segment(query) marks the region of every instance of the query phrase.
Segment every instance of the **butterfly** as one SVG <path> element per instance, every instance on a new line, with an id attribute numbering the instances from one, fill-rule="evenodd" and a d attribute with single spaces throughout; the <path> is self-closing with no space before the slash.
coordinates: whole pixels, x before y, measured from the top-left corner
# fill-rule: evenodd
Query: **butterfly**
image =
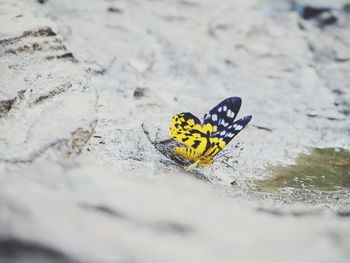
<path id="1" fill-rule="evenodd" d="M 236 121 L 235 120 L 241 106 L 241 98 L 237 97 L 231 97 L 224 100 L 204 115 L 203 122 L 191 113 L 185 112 L 174 115 L 171 121 L 170 130 L 170 137 L 178 141 L 182 145 L 174 147 L 173 151 L 175 155 L 183 159 L 192 163 L 189 168 L 192 169 L 198 165 L 205 166 L 213 163 L 215 157 L 221 150 L 225 148 L 232 139 L 249 123 L 252 118 L 251 114 Z"/>

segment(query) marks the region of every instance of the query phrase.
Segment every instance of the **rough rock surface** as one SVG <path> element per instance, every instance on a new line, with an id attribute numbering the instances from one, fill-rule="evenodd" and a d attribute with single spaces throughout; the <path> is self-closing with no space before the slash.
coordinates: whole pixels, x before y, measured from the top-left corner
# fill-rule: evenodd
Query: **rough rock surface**
<path id="1" fill-rule="evenodd" d="M 20 1 L 0 0 L 0 262 L 288 262 L 350 262 L 350 229 L 349 225 L 350 195 L 348 191 L 332 194 L 322 193 L 309 200 L 291 200 L 287 195 L 277 197 L 252 191 L 249 186 L 253 180 L 270 176 L 265 165 L 293 163 L 297 155 L 314 147 L 339 147 L 350 150 L 350 13 L 350 4 L 345 1 L 215 1 L 211 0 L 145 1 L 67 1 Z M 200 116 L 221 100 L 230 96 L 240 96 L 243 100 L 241 115 L 253 114 L 253 121 L 225 151 L 225 155 L 212 166 L 194 173 L 188 173 L 159 151 L 168 136 L 169 121 L 174 113 L 189 111 Z"/>

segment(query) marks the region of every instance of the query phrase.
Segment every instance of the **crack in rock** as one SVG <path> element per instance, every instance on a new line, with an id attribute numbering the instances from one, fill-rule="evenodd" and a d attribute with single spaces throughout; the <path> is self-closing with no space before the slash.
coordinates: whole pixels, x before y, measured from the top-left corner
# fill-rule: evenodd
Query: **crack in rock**
<path id="1" fill-rule="evenodd" d="M 70 158 L 79 155 L 84 147 L 88 142 L 94 132 L 95 128 L 97 124 L 97 119 L 88 124 L 88 127 L 80 127 L 71 133 L 71 135 L 69 138 L 59 139 L 49 144 L 44 146 L 37 151 L 31 154 L 28 158 L 24 159 L 0 159 L 0 162 L 10 163 L 14 164 L 19 163 L 32 163 L 50 153 L 50 149 L 54 155 L 63 157 L 64 158 Z"/>
<path id="2" fill-rule="evenodd" d="M 11 44 L 13 44 L 19 41 L 23 38 L 31 36 L 33 37 L 48 36 L 55 36 L 57 35 L 56 31 L 55 33 L 52 28 L 48 26 L 44 27 L 42 27 L 26 31 L 23 32 L 20 36 L 2 39 L 0 39 L 0 45 L 5 46 Z"/>
<path id="3" fill-rule="evenodd" d="M 17 96 L 11 99 L 5 100 L 1 100 L 0 103 L 0 118 L 2 117 L 8 113 L 16 102 L 18 102 L 24 98 L 24 94 L 26 91 L 26 89 L 25 89 L 17 92 Z"/>
<path id="4" fill-rule="evenodd" d="M 49 55 L 43 55 L 47 60 L 60 59 L 65 59 L 74 63 L 78 62 L 73 53 L 68 51 L 64 43 L 62 38 L 50 27 L 40 27 L 42 28 L 37 28 L 24 32 L 19 36 L 4 39 L 0 39 L 0 57 L 8 55 L 31 54 L 40 52 L 43 53 L 49 53 Z"/>
<path id="5" fill-rule="evenodd" d="M 119 211 L 114 210 L 116 209 L 110 209 L 112 208 L 102 205 L 96 205 L 85 203 L 81 203 L 80 205 L 82 208 L 91 210 L 96 211 L 100 213 L 101 213 L 114 217 L 122 219 L 126 219 L 127 217 L 125 214 Z"/>
<path id="6" fill-rule="evenodd" d="M 32 104 L 37 104 L 42 102 L 48 99 L 58 95 L 67 91 L 72 87 L 72 84 L 70 82 L 66 82 L 68 83 L 65 83 L 56 87 L 48 93 L 46 94 L 44 94 L 38 97 Z"/>
<path id="7" fill-rule="evenodd" d="M 116 210 L 104 205 L 96 205 L 85 203 L 81 203 L 80 206 L 85 209 L 89 209 L 89 210 L 98 212 L 117 219 L 124 220 L 141 227 L 145 227 L 150 228 L 154 231 L 171 234 L 185 235 L 189 234 L 193 231 L 192 227 L 183 223 L 177 222 L 168 221 L 150 222 L 146 222 L 140 219 L 134 218 L 122 212 Z"/>

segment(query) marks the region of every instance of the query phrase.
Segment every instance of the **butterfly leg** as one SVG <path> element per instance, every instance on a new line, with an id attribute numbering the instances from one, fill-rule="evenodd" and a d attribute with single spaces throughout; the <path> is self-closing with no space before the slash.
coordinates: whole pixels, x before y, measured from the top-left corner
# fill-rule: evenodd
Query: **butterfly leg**
<path id="1" fill-rule="evenodd" d="M 201 160 L 199 158 L 198 160 L 190 165 L 186 168 L 188 171 L 191 171 L 199 164 Z"/>

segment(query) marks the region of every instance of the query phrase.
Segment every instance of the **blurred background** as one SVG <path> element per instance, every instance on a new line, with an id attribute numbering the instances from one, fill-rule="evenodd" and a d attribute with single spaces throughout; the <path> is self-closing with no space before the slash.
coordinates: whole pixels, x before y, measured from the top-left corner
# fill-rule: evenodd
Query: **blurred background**
<path id="1" fill-rule="evenodd" d="M 222 262 L 350 262 L 350 139 L 350 2 L 346 0 L 333 1 L 241 0 L 29 0 L 0 0 L 0 262 L 85 262 L 89 263 Z M 217 157 L 213 165 L 189 171 L 173 159 L 169 130 L 172 115 L 189 111 L 200 118 L 223 99 L 234 96 L 242 97 L 242 106 L 238 118 L 253 114 L 253 120 Z"/>

